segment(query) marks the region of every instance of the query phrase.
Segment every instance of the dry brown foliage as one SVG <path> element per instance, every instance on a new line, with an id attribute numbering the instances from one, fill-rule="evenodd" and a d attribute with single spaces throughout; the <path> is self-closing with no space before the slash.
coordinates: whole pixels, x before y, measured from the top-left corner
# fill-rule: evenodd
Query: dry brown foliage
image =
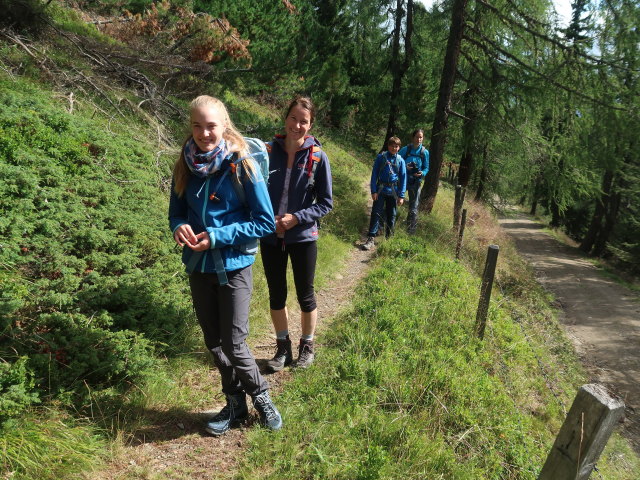
<path id="1" fill-rule="evenodd" d="M 142 14 L 132 14 L 126 11 L 125 16 L 112 22 L 98 25 L 104 33 L 134 47 L 148 46 L 149 40 L 153 40 L 154 46 L 162 48 L 169 54 L 179 54 L 191 61 L 199 61 L 210 64 L 216 63 L 228 58 L 234 62 L 241 63 L 248 67 L 251 63 L 251 56 L 248 50 L 249 41 L 241 38 L 239 32 L 225 19 L 215 18 L 207 14 L 196 14 L 185 8 L 172 6 L 167 0 L 153 4 Z"/>
<path id="2" fill-rule="evenodd" d="M 285 8 L 292 14 L 294 14 L 298 13 L 296 7 L 288 0 L 282 0 L 282 3 Z"/>

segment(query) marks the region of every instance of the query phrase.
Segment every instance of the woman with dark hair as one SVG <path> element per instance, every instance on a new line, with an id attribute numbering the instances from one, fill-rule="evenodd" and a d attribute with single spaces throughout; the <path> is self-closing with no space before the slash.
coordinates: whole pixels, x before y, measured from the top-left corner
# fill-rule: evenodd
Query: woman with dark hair
<path id="1" fill-rule="evenodd" d="M 422 145 L 424 137 L 424 131 L 421 129 L 416 129 L 412 134 L 412 143 L 404 147 L 399 151 L 399 155 L 404 158 L 407 170 L 407 190 L 409 199 L 408 204 L 409 211 L 406 224 L 408 233 L 415 233 L 417 225 L 417 218 L 422 182 L 426 176 L 429 170 L 429 151 Z"/>
<path id="2" fill-rule="evenodd" d="M 318 140 L 309 133 L 315 117 L 315 107 L 308 97 L 298 97 L 290 103 L 284 121 L 285 133 L 274 137 L 273 141 L 268 144 L 270 172 L 268 190 L 276 220 L 276 232 L 261 239 L 261 254 L 269 291 L 271 317 L 276 334 L 277 349 L 275 355 L 267 364 L 270 371 L 278 371 L 293 362 L 292 347 L 288 329 L 289 319 L 286 305 L 287 293 L 286 275 L 288 260 L 290 257 L 298 302 L 300 306 L 302 334 L 299 344 L 297 366 L 305 368 L 312 364 L 315 356 L 314 345 L 314 336 L 317 319 L 317 311 L 314 281 L 317 256 L 318 220 L 333 208 L 331 174 L 329 161 Z"/>

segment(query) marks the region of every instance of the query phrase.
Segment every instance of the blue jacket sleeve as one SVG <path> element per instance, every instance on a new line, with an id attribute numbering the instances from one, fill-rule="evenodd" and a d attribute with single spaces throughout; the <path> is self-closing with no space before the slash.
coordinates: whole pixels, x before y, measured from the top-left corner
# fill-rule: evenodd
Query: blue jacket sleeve
<path id="1" fill-rule="evenodd" d="M 397 191 L 398 197 L 403 198 L 406 190 L 407 179 L 406 168 L 406 164 L 403 158 L 398 155 L 398 176 Z"/>
<path id="2" fill-rule="evenodd" d="M 169 209 L 169 225 L 172 233 L 174 233 L 177 228 L 182 225 L 188 223 L 188 207 L 185 197 L 179 198 L 174 189 L 174 182 L 172 179 Z"/>
<path id="3" fill-rule="evenodd" d="M 251 212 L 250 220 L 242 222 L 235 222 L 218 227 L 207 228 L 212 240 L 211 248 L 219 248 L 232 245 L 241 245 L 275 232 L 275 221 L 273 211 L 266 186 L 259 167 L 255 164 L 255 174 L 251 180 L 243 180 L 243 185 L 248 206 Z M 230 178 L 229 181 L 235 181 Z"/>
<path id="4" fill-rule="evenodd" d="M 297 217 L 299 224 L 314 222 L 331 211 L 333 207 L 332 190 L 332 179 L 329 161 L 324 151 L 321 154 L 321 160 L 317 167 L 315 175 L 315 181 L 314 188 L 316 197 L 314 203 L 309 207 L 297 211 L 292 214 Z"/>
<path id="5" fill-rule="evenodd" d="M 374 163 L 371 175 L 370 186 L 371 194 L 377 193 L 378 187 L 377 185 L 378 181 L 378 176 L 380 171 L 381 163 L 384 159 L 382 154 L 378 154 L 374 162 Z"/>

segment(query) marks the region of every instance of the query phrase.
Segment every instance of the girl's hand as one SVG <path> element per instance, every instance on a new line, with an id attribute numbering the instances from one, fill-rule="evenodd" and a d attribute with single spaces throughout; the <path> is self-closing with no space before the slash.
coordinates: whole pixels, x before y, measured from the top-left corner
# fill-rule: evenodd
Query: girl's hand
<path id="1" fill-rule="evenodd" d="M 404 198 L 398 198 L 397 202 L 398 206 L 399 206 L 403 205 L 404 201 Z"/>
<path id="2" fill-rule="evenodd" d="M 179 246 L 187 245 L 188 247 L 193 249 L 198 242 L 198 240 L 191 227 L 189 224 L 183 224 L 175 230 L 174 235 L 174 239 Z"/>
<path id="3" fill-rule="evenodd" d="M 281 216 L 276 216 L 276 233 L 284 233 L 284 231 L 288 230 L 296 226 L 299 222 L 296 216 L 289 213 Z"/>
<path id="4" fill-rule="evenodd" d="M 207 250 L 211 247 L 211 242 L 209 234 L 206 230 L 196 235 L 197 242 L 194 246 L 190 247 L 194 251 L 198 252 Z"/>

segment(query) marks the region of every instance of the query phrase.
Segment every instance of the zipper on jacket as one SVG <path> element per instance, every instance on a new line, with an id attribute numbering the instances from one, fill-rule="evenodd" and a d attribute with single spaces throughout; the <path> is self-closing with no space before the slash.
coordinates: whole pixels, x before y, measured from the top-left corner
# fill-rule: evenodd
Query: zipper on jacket
<path id="1" fill-rule="evenodd" d="M 206 207 L 209 200 L 209 183 L 211 178 L 212 177 L 208 176 L 205 182 L 205 192 L 203 205 L 202 210 L 202 222 L 206 232 Z M 205 273 L 205 267 L 207 255 L 208 252 L 204 251 L 203 254 L 201 270 L 201 273 Z"/>

